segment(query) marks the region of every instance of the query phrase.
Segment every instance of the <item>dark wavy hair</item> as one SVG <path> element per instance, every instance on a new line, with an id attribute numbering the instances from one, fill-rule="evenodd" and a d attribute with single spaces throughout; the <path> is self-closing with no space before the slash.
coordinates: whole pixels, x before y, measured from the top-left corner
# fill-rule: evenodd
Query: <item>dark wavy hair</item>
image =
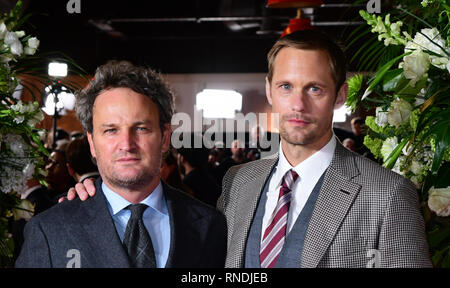
<path id="1" fill-rule="evenodd" d="M 104 91 L 115 88 L 128 88 L 137 93 L 147 96 L 157 105 L 159 113 L 159 124 L 162 132 L 164 131 L 166 123 L 170 123 L 174 110 L 174 97 L 168 85 L 162 80 L 161 76 L 150 68 L 144 67 L 136 66 L 129 62 L 112 60 L 97 68 L 94 78 L 85 89 L 80 91 L 77 95 L 76 104 L 76 113 L 85 131 L 92 133 L 93 127 L 93 108 L 96 97 Z"/>

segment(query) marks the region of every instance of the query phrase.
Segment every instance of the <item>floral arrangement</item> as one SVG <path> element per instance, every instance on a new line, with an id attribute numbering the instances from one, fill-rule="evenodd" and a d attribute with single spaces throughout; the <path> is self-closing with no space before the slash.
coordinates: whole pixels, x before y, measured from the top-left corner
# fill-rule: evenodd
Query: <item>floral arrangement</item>
<path id="1" fill-rule="evenodd" d="M 395 16 L 397 21 L 391 21 L 391 14 L 376 15 L 363 11 L 359 12 L 371 28 L 371 33 L 376 33 L 378 42 L 382 42 L 386 50 L 393 46 L 400 52 L 381 62 L 372 77 L 360 74 L 356 75 L 348 80 L 349 90 L 347 105 L 354 109 L 361 104 L 374 111 L 375 115 L 366 117 L 367 134 L 363 143 L 384 166 L 410 179 L 418 187 L 423 212 L 427 227 L 428 238 L 433 264 L 438 267 L 450 267 L 450 173 L 450 7 L 445 0 L 427 0 L 420 2 L 402 1 L 397 7 Z"/>
<path id="2" fill-rule="evenodd" d="M 19 0 L 10 13 L 0 16 L 0 268 L 11 265 L 13 254 L 14 244 L 9 227 L 11 221 L 21 218 L 29 219 L 33 214 L 33 207 L 30 202 L 21 199 L 20 194 L 27 190 L 26 183 L 28 179 L 35 178 L 42 180 L 45 173 L 42 168 L 44 164 L 44 155 L 49 155 L 41 143 L 40 138 L 43 133 L 34 127 L 45 118 L 37 102 L 27 103 L 17 100 L 13 96 L 20 82 L 17 75 L 24 72 L 24 62 L 35 53 L 39 45 L 39 41 L 36 37 L 27 36 L 24 31 L 19 30 L 24 21 L 19 16 L 22 4 Z"/>

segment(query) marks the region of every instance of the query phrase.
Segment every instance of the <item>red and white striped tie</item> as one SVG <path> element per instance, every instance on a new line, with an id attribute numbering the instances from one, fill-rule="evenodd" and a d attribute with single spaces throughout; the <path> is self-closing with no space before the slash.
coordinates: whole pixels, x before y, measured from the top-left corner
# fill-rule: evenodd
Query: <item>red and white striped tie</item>
<path id="1" fill-rule="evenodd" d="M 279 194 L 278 202 L 273 214 L 271 222 L 266 228 L 261 245 L 260 254 L 260 262 L 262 268 L 272 268 L 274 267 L 285 241 L 287 226 L 287 220 L 291 199 L 291 190 L 299 175 L 294 170 L 288 170 L 283 178 L 283 179 Z"/>

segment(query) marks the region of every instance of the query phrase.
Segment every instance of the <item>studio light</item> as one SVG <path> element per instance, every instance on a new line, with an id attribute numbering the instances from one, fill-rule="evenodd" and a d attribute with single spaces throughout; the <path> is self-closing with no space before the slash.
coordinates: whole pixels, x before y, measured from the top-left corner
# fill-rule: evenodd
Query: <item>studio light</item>
<path id="1" fill-rule="evenodd" d="M 48 68 L 48 75 L 54 77 L 66 77 L 67 75 L 68 67 L 66 63 L 50 62 Z"/>
<path id="2" fill-rule="evenodd" d="M 239 93 L 233 90 L 206 89 L 196 95 L 196 108 L 203 110 L 203 118 L 226 118 L 231 119 L 235 117 L 236 111 L 240 111 L 242 108 L 242 94 Z"/>

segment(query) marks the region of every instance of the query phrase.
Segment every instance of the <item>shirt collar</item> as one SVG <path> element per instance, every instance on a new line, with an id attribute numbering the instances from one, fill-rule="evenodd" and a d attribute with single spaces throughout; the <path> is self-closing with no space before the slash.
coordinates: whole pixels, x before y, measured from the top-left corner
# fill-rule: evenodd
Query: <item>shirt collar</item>
<path id="1" fill-rule="evenodd" d="M 165 205 L 165 199 L 162 186 L 161 181 L 160 181 L 157 187 L 142 201 L 139 203 L 145 204 L 154 210 L 164 215 L 168 215 L 167 205 Z M 110 207 L 110 212 L 114 215 L 118 213 L 132 203 L 125 199 L 121 196 L 112 190 L 102 181 L 102 189 Z"/>
<path id="2" fill-rule="evenodd" d="M 309 157 L 294 167 L 290 164 L 286 158 L 282 149 L 282 145 L 280 143 L 279 152 L 279 159 L 274 176 L 278 187 L 281 184 L 282 179 L 288 170 L 292 169 L 298 174 L 300 179 L 308 179 L 317 178 L 317 174 L 320 177 L 330 164 L 333 157 L 336 145 L 336 141 L 334 133 L 328 143 L 319 150 Z"/>

